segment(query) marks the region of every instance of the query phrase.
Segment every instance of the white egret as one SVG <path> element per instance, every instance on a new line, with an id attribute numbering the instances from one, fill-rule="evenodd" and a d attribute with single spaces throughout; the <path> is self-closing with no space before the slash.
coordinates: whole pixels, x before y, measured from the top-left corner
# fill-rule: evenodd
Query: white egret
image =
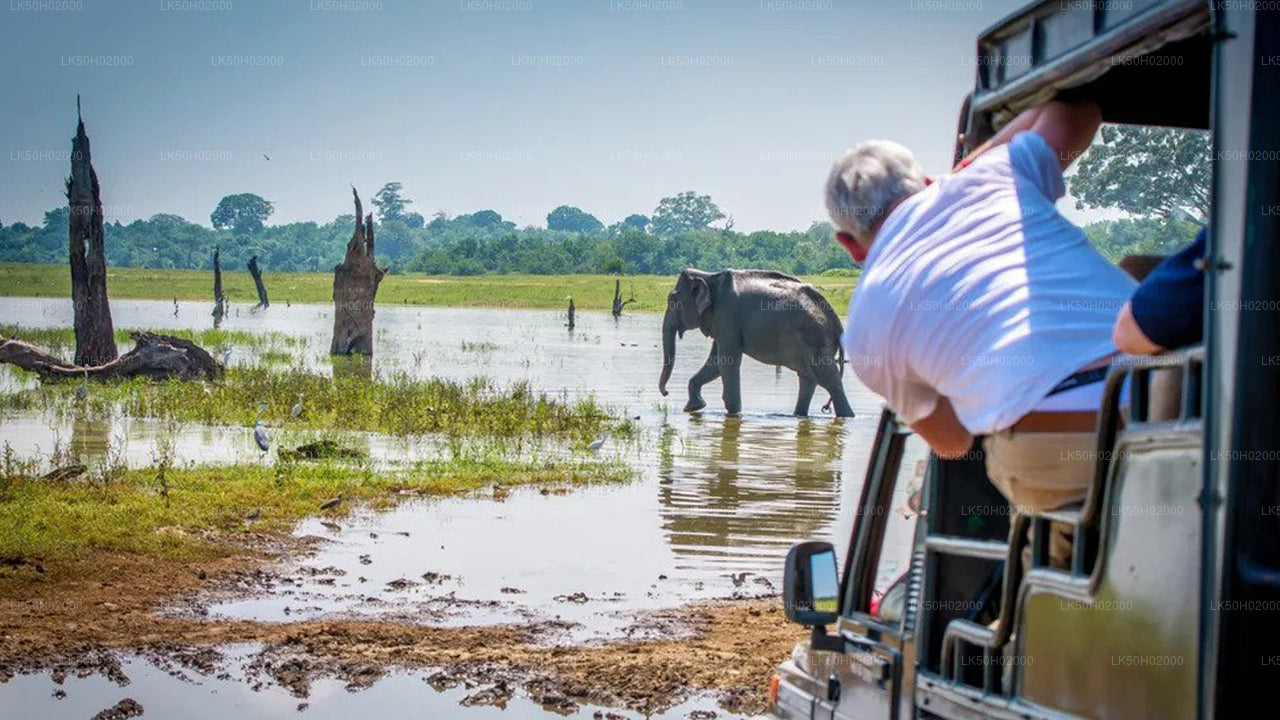
<path id="1" fill-rule="evenodd" d="M 270 450 L 270 441 L 267 429 L 262 423 L 261 416 L 268 406 L 268 402 L 260 402 L 255 420 L 253 436 L 256 443 L 264 453 Z"/>
<path id="2" fill-rule="evenodd" d="M 588 449 L 593 452 L 599 451 L 605 442 L 606 438 L 606 435 L 602 434 L 588 445 Z"/>

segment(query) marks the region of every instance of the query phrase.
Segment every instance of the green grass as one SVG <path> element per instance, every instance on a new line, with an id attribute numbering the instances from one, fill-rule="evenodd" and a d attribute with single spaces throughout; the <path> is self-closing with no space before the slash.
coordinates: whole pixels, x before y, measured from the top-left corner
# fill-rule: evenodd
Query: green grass
<path id="1" fill-rule="evenodd" d="M 276 331 L 260 331 L 209 329 L 196 330 L 180 329 L 149 330 L 149 331 L 188 339 L 209 350 L 235 346 L 258 348 L 270 347 L 289 348 L 300 348 L 305 346 L 307 338 Z M 29 328 L 8 324 L 0 324 L 0 337 L 10 338 L 15 337 L 38 346 L 56 355 L 71 351 L 75 345 L 74 329 L 70 327 L 51 327 Z M 131 333 L 144 331 L 140 328 L 116 328 L 115 339 L 122 353 L 133 346 Z"/>
<path id="2" fill-rule="evenodd" d="M 382 305 L 401 304 L 426 306 L 549 309 L 565 309 L 571 295 L 578 310 L 610 310 L 615 277 L 603 275 L 568 275 L 556 276 L 522 275 L 458 277 L 457 276 L 387 275 L 380 287 L 377 300 Z M 109 268 L 108 288 L 111 298 L 208 301 L 212 309 L 212 271 Z M 70 297 L 69 271 L 62 265 L 0 263 L 0 296 Z M 288 302 L 328 304 L 332 302 L 332 273 L 276 273 L 266 272 L 265 279 L 273 305 Z M 662 276 L 624 276 L 621 287 L 624 299 L 634 297 L 637 302 L 627 306 L 627 312 L 662 312 L 675 278 Z M 838 310 L 845 308 L 857 278 L 850 276 L 821 275 L 804 278 L 818 287 Z M 224 291 L 232 302 L 256 303 L 256 293 L 248 272 L 223 272 Z"/>
<path id="3" fill-rule="evenodd" d="M 341 514 L 356 503 L 394 503 L 403 489 L 426 495 L 452 495 L 491 486 L 572 485 L 625 481 L 631 473 L 620 465 L 595 462 L 536 462 L 481 458 L 424 463 L 402 473 L 382 474 L 338 464 L 289 464 L 273 467 L 252 465 L 184 468 L 117 470 L 104 479 L 58 483 L 8 475 L 0 476 L 0 559 L 38 559 L 46 561 L 72 558 L 99 550 L 172 558 L 208 557 L 226 551 L 216 540 L 226 533 L 289 529 L 301 518 L 322 513 L 320 504 L 341 494 L 344 503 L 327 514 Z M 260 516 L 251 522 L 246 519 L 255 511 Z"/>
<path id="4" fill-rule="evenodd" d="M 221 383 L 209 383 L 137 379 L 91 383 L 85 411 L 105 416 L 112 404 L 130 416 L 218 425 L 251 425 L 260 400 L 270 404 L 262 419 L 268 426 L 307 429 L 370 431 L 401 435 L 439 433 L 452 436 L 531 437 L 556 437 L 584 443 L 605 431 L 626 437 L 635 431 L 631 421 L 617 420 L 590 398 L 571 401 L 536 393 L 524 382 L 502 387 L 480 377 L 464 383 L 440 379 L 417 379 L 402 373 L 380 380 L 352 369 L 345 359 L 337 360 L 333 377 L 302 369 L 261 366 L 229 368 Z M 75 398 L 76 381 L 43 384 L 0 397 L 3 406 L 12 409 L 49 408 L 60 411 L 80 411 L 81 402 Z M 304 411 L 295 419 L 289 413 L 301 393 Z"/>

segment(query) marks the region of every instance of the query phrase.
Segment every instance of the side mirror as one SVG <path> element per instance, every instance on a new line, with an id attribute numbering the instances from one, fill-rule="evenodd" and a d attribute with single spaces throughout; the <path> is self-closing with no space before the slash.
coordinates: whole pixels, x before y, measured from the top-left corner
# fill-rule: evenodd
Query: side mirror
<path id="1" fill-rule="evenodd" d="M 790 621 L 807 626 L 822 626 L 833 623 L 838 619 L 840 609 L 839 578 L 834 547 L 828 542 L 810 541 L 793 546 L 786 557 L 784 575 L 784 609 L 787 617 Z"/>

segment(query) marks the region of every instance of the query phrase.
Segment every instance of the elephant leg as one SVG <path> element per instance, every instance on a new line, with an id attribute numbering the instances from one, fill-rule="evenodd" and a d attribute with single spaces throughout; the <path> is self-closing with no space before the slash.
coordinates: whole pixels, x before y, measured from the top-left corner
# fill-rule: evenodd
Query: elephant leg
<path id="1" fill-rule="evenodd" d="M 720 376 L 720 366 L 718 360 L 718 352 L 717 343 L 713 341 L 709 355 L 703 366 L 689 379 L 688 390 L 689 399 L 683 411 L 690 412 L 701 410 L 706 404 L 701 395 L 701 389 L 705 384 L 714 380 Z"/>
<path id="2" fill-rule="evenodd" d="M 723 389 L 722 395 L 726 411 L 730 415 L 741 414 L 741 389 L 740 374 L 743 355 L 740 349 L 735 348 L 731 351 L 722 351 L 718 359 Z"/>
<path id="3" fill-rule="evenodd" d="M 839 417 L 853 417 L 854 415 L 843 388 L 843 380 L 841 374 L 835 366 L 824 366 L 826 370 L 820 374 L 817 382 L 830 394 L 829 404 L 834 405 L 835 414 Z"/>
<path id="4" fill-rule="evenodd" d="M 799 391 L 795 408 L 794 414 L 801 417 L 808 416 L 811 400 L 817 385 L 815 380 L 801 375 L 799 377 Z"/>

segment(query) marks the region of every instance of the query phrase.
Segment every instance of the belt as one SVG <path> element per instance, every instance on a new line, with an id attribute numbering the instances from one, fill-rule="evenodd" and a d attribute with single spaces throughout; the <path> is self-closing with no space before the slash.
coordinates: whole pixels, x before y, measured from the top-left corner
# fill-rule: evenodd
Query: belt
<path id="1" fill-rule="evenodd" d="M 1094 432 L 1096 427 L 1097 413 L 1093 411 L 1041 411 L 1028 413 L 1009 429 L 1016 433 L 1077 432 Z"/>

